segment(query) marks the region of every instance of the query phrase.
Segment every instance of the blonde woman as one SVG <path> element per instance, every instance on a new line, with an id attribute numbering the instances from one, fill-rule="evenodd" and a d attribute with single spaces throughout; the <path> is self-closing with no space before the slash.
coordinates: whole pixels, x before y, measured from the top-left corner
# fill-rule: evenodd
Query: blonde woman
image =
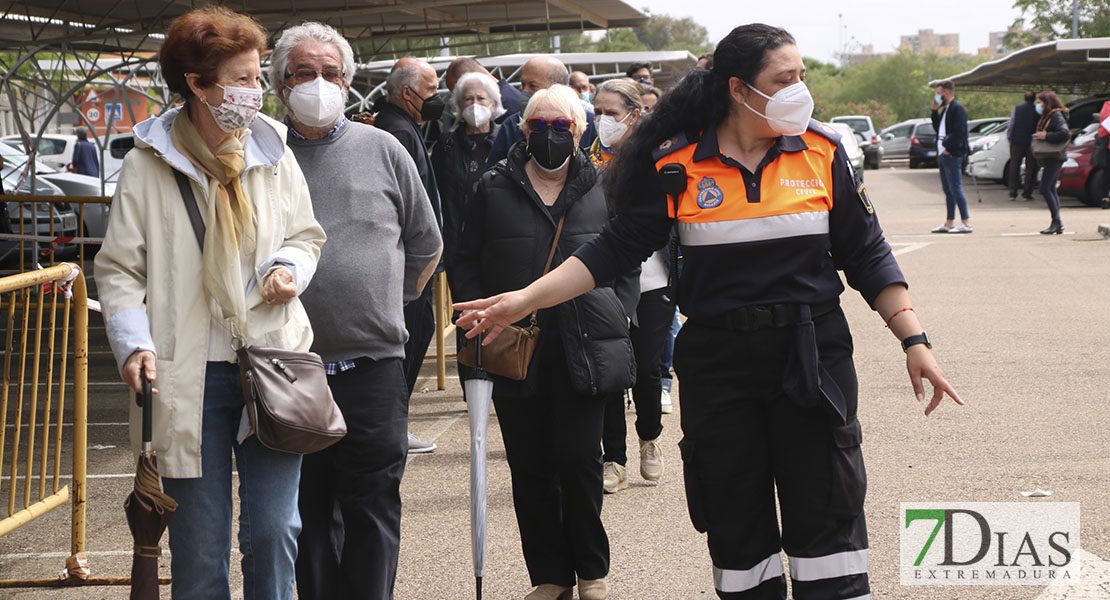
<path id="1" fill-rule="evenodd" d="M 538 312 L 540 339 L 526 381 L 514 381 L 495 377 L 493 397 L 513 479 L 513 495 L 525 561 L 535 589 L 525 597 L 529 600 L 571 599 L 576 580 L 582 600 L 598 600 L 608 598 L 609 542 L 600 517 L 602 502 L 602 470 L 600 445 L 605 393 L 621 389 L 631 383 L 631 350 L 628 338 L 628 320 L 639 296 L 635 273 L 600 284 L 595 293 Z M 557 85 L 536 92 L 524 110 L 521 127 L 526 137 L 511 148 L 508 157 L 482 176 L 467 208 L 455 263 L 455 293 L 459 299 L 474 299 L 518 288 L 539 278 L 561 223 L 552 269 L 600 232 L 609 218 L 608 205 L 599 183 L 598 171 L 577 147 L 585 128 L 585 114 L 576 93 L 567 86 Z"/>

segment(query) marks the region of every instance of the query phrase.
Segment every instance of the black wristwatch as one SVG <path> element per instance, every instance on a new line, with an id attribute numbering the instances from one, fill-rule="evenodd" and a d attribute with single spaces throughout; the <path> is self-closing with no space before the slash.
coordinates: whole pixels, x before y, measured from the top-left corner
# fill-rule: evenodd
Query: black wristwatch
<path id="1" fill-rule="evenodd" d="M 923 331 L 921 334 L 910 336 L 901 341 L 902 348 L 904 352 L 908 352 L 909 347 L 919 344 L 924 344 L 927 348 L 932 349 L 933 346 L 927 332 Z"/>

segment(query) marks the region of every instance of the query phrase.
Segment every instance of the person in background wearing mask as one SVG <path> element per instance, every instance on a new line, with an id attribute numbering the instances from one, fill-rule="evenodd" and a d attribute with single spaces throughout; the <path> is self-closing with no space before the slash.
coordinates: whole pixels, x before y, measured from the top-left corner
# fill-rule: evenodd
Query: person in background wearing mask
<path id="1" fill-rule="evenodd" d="M 607 195 L 618 201 L 618 213 L 604 231 L 549 274 L 521 290 L 455 306 L 464 312 L 457 325 L 470 328 L 467 337 L 493 336 L 534 309 L 559 304 L 635 267 L 666 243 L 676 220 L 685 261 L 678 285 L 678 301 L 687 319 L 676 345 L 675 367 L 682 380 L 682 452 L 690 517 L 696 530 L 706 532 L 717 594 L 722 598 L 788 598 L 782 550 L 788 555 L 796 600 L 868 598 L 868 543 L 864 514 L 865 482 L 851 332 L 840 304 L 842 270 L 900 341 L 914 396 L 925 401 L 924 378 L 934 385 L 926 416 L 939 406 L 945 393 L 962 405 L 933 356 L 910 299 L 904 277 L 883 235 L 872 205 L 836 134 L 811 118 L 814 103 L 804 83 L 805 67 L 793 37 L 781 28 L 752 23 L 735 28 L 716 46 L 713 71 L 692 70 L 623 143 L 606 176 Z M 665 195 L 663 177 L 682 189 L 675 204 Z"/>
<path id="2" fill-rule="evenodd" d="M 438 120 L 444 112 L 445 103 L 438 93 L 439 82 L 435 69 L 425 60 L 406 56 L 397 61 L 386 81 L 387 100 L 375 117 L 374 126 L 391 133 L 409 153 L 414 163 L 441 230 L 443 223 L 440 198 L 434 172 L 419 124 Z M 419 297 L 405 304 L 405 324 L 408 332 L 403 367 L 410 395 L 414 390 L 424 358 L 434 333 L 435 324 L 433 304 L 434 286 L 429 282 Z M 422 453 L 434 451 L 437 445 L 422 440 L 409 433 L 409 453 Z"/>
<path id="3" fill-rule="evenodd" d="M 934 128 L 937 132 L 937 159 L 947 210 L 945 223 L 931 230 L 935 233 L 972 233 L 967 202 L 962 186 L 962 172 L 963 162 L 969 153 L 967 119 L 966 109 L 954 97 L 954 83 L 948 79 L 936 85 L 932 108 L 931 118 Z M 961 219 L 960 225 L 954 225 L 955 211 L 958 206 Z"/>
<path id="4" fill-rule="evenodd" d="M 626 76 L 630 78 L 645 87 L 652 87 L 654 84 L 654 79 L 652 73 L 652 66 L 650 62 L 644 62 L 640 63 L 632 63 L 626 70 Z"/>
<path id="5" fill-rule="evenodd" d="M 1042 140 L 1052 143 L 1064 142 L 1070 138 L 1067 122 L 1068 110 L 1053 91 L 1045 90 L 1036 96 L 1035 111 L 1040 117 L 1032 137 L 1035 140 Z M 1040 234 L 1063 234 L 1063 228 L 1060 215 L 1060 204 L 1057 187 L 1060 172 L 1065 158 L 1039 158 L 1043 170 L 1039 189 L 1049 208 L 1052 220 L 1048 228 L 1042 230 Z"/>
<path id="6" fill-rule="evenodd" d="M 279 99 L 289 108 L 289 146 L 303 168 L 316 214 L 330 235 L 315 275 L 316 285 L 304 295 L 305 308 L 316 334 L 312 349 L 324 359 L 329 385 L 348 426 L 347 436 L 325 450 L 304 457 L 299 502 L 303 529 L 298 539 L 297 588 L 301 600 L 329 600 L 333 598 L 392 598 L 398 558 L 401 517 L 400 487 L 408 448 L 407 431 L 409 392 L 401 368 L 406 337 L 403 302 L 417 299 L 437 264 L 441 247 L 439 228 L 412 159 L 397 140 L 380 130 L 343 117 L 355 65 L 351 46 L 340 33 L 328 25 L 310 22 L 286 29 L 275 43 L 270 72 Z"/>
<path id="7" fill-rule="evenodd" d="M 108 339 L 125 383 L 138 394 L 142 392 L 141 375 L 153 383 L 152 439 L 166 493 L 178 503 L 169 527 L 173 599 L 185 600 L 228 599 L 234 493 L 239 498 L 238 549 L 241 554 L 243 597 L 276 600 L 294 599 L 294 564 L 301 525 L 297 504 L 302 455 L 271 450 L 240 428 L 246 412 L 235 348 L 245 345 L 276 346 L 287 350 L 308 351 L 314 336 L 300 298 L 313 278 L 326 234 L 314 217 L 308 189 L 296 159 L 285 145 L 286 126 L 258 114 L 263 102 L 260 56 L 268 48 L 266 31 L 250 17 L 214 6 L 184 13 L 170 24 L 158 55 L 161 74 L 170 91 L 185 98 L 185 104 L 134 126 L 135 146 L 124 159 L 102 249 L 95 258 L 95 269 Z M 206 226 L 199 244 L 180 185 L 187 186 Z M 131 402 L 131 439 L 138 442 L 142 411 Z"/>
<path id="8" fill-rule="evenodd" d="M 1035 94 L 1034 90 L 1027 90 L 1024 96 L 1024 102 L 1014 107 L 1007 126 L 1006 135 L 1010 145 L 1010 169 L 1008 174 L 1009 194 L 1010 201 L 1016 201 L 1020 183 L 1022 161 L 1025 165 L 1025 174 L 1023 200 L 1032 200 L 1032 193 L 1036 181 L 1039 165 L 1031 150 L 1031 141 L 1039 118 L 1034 106 Z"/>
<path id="9" fill-rule="evenodd" d="M 603 488 L 600 446 L 605 393 L 618 391 L 631 381 L 631 358 L 628 351 L 628 318 L 633 314 L 638 296 L 637 277 L 630 274 L 602 282 L 596 293 L 537 313 L 540 337 L 525 381 L 514 381 L 494 376 L 493 398 L 512 476 L 513 498 L 525 561 L 534 588 L 526 600 L 570 600 L 576 581 L 580 600 L 608 599 L 609 543 L 601 517 Z M 464 232 L 454 264 L 456 298 L 471 299 L 518 288 L 540 277 L 557 235 L 558 245 L 551 268 L 600 232 L 611 215 L 596 169 L 578 145 L 586 117 L 576 93 L 567 86 L 557 85 L 536 92 L 524 110 L 523 123 L 525 138 L 513 145 L 508 157 L 483 175 L 465 209 Z M 619 388 L 609 389 L 601 378 L 615 377 L 620 369 L 627 369 Z M 580 355 L 590 356 L 592 366 L 606 365 L 612 372 L 581 368 Z M 581 393 L 582 387 L 602 389 L 598 394 Z"/>
<path id="10" fill-rule="evenodd" d="M 637 410 L 635 426 L 639 442 L 640 474 L 644 480 L 654 482 L 660 480 L 664 469 L 662 448 L 658 440 L 663 428 L 661 420 L 661 389 L 659 365 L 675 309 L 664 299 L 668 289 L 669 253 L 659 250 L 640 266 L 640 294 L 630 333 L 638 373 L 631 394 Z M 621 78 L 602 82 L 595 100 L 596 125 L 599 139 L 591 147 L 590 156 L 594 166 L 607 170 L 616 150 L 639 123 L 643 115 L 639 86 L 631 79 Z M 619 394 L 607 399 L 602 441 L 604 488 L 607 493 L 614 493 L 628 486 L 626 441 L 627 433 L 623 395 Z"/>
<path id="11" fill-rule="evenodd" d="M 581 71 L 575 71 L 570 74 L 569 81 L 569 86 L 577 92 L 582 101 L 588 103 L 592 103 L 594 96 L 594 91 L 591 90 L 591 86 L 587 74 Z"/>
<path id="12" fill-rule="evenodd" d="M 503 78 L 497 79 L 483 66 L 475 59 L 471 57 L 458 57 L 451 62 L 445 71 L 444 82 L 450 92 L 455 92 L 458 80 L 467 73 L 481 73 L 491 78 L 496 82 L 501 99 L 500 108 L 493 113 L 493 120 L 496 124 L 500 123 L 502 117 L 521 111 L 520 100 L 521 92 Z"/>
<path id="13" fill-rule="evenodd" d="M 641 101 L 643 105 L 645 113 L 650 113 L 658 102 L 662 95 L 662 91 L 655 87 L 645 87 L 641 86 L 640 93 Z"/>
<path id="14" fill-rule="evenodd" d="M 520 74 L 522 96 L 520 102 L 522 106 L 526 105 L 533 93 L 556 84 L 569 85 L 569 73 L 566 66 L 555 56 L 541 55 L 528 60 L 522 67 Z M 502 121 L 503 125 L 487 158 L 486 169 L 491 168 L 499 161 L 507 156 L 511 146 L 524 137 L 520 126 L 521 113 L 508 114 Z M 580 149 L 587 150 L 597 136 L 593 124 L 593 106 L 579 98 L 579 102 L 586 114 L 585 133 L 581 136 Z"/>

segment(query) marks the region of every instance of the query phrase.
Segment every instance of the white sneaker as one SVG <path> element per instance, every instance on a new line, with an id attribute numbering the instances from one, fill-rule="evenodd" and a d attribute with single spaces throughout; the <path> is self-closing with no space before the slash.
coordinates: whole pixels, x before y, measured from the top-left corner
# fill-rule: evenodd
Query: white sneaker
<path id="1" fill-rule="evenodd" d="M 953 231 L 954 227 L 950 227 L 943 224 L 931 230 L 932 233 L 948 233 Z"/>
<path id="2" fill-rule="evenodd" d="M 654 482 L 659 480 L 663 474 L 664 468 L 662 452 L 658 439 L 652 440 L 640 440 L 640 471 L 641 475 L 645 480 Z"/>
<path id="3" fill-rule="evenodd" d="M 662 414 L 671 414 L 673 411 L 673 404 L 671 398 L 670 391 L 665 389 L 661 390 L 661 410 Z"/>
<path id="4" fill-rule="evenodd" d="M 627 474 L 626 467 L 614 462 L 605 462 L 603 468 L 603 484 L 605 493 L 611 494 L 628 487 Z"/>
<path id="5" fill-rule="evenodd" d="M 425 442 L 410 432 L 408 435 L 408 452 L 411 454 L 428 453 L 437 449 L 437 445 L 433 442 Z"/>
<path id="6" fill-rule="evenodd" d="M 956 225 L 947 232 L 952 233 L 970 233 L 973 231 L 972 226 L 961 223 Z"/>

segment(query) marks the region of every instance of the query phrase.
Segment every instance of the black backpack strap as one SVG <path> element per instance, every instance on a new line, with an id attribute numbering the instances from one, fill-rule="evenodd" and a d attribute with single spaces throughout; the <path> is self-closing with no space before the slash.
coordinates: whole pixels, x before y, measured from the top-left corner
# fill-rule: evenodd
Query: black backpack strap
<path id="1" fill-rule="evenodd" d="M 194 195 L 187 177 L 179 171 L 171 168 L 185 204 L 190 221 L 198 242 L 203 251 L 205 232 L 205 225 L 202 218 Z"/>

